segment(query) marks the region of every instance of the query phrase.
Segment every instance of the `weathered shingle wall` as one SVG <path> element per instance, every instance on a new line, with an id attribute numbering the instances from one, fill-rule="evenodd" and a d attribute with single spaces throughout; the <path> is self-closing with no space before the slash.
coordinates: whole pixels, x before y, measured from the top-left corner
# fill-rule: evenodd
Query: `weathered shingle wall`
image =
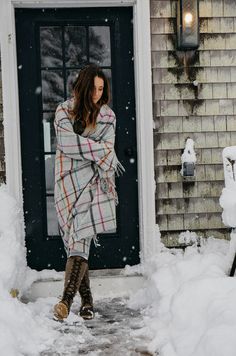
<path id="1" fill-rule="evenodd" d="M 3 128 L 3 114 L 2 95 L 2 90 L 1 71 L 1 59 L 0 62 L 0 183 L 1 183 L 5 181 L 5 169 L 4 150 L 4 145 Z"/>
<path id="2" fill-rule="evenodd" d="M 200 0 L 200 48 L 196 51 L 191 51 L 185 54 L 175 49 L 176 39 L 176 0 L 151 0 L 152 65 L 153 71 L 153 100 L 155 127 L 154 135 L 155 139 L 155 168 L 157 187 L 156 195 L 157 209 L 157 218 L 164 242 L 168 245 L 175 245 L 180 231 L 188 230 L 195 231 L 200 235 L 205 236 L 228 237 L 228 231 L 222 223 L 219 199 L 224 183 L 222 160 L 222 149 L 229 145 L 236 145 L 236 0 Z M 197 157 L 195 180 L 184 180 L 180 174 L 182 153 L 187 138 L 193 138 Z"/>

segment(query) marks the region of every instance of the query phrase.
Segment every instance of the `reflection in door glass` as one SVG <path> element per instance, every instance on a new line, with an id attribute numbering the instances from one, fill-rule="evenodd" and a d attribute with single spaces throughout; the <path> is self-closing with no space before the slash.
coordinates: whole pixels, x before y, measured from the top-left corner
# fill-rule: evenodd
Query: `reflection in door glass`
<path id="1" fill-rule="evenodd" d="M 65 54 L 66 66 L 69 67 L 73 67 L 80 66 L 85 64 L 87 60 L 86 41 L 86 28 L 83 26 L 66 26 L 65 29 Z"/>
<path id="2" fill-rule="evenodd" d="M 112 107 L 113 103 L 112 105 L 112 77 L 111 70 L 109 69 L 103 69 L 103 71 L 106 76 L 108 80 L 110 85 L 111 99 L 109 105 L 110 106 Z"/>
<path id="3" fill-rule="evenodd" d="M 54 126 L 54 119 L 55 115 L 54 112 L 52 113 L 44 113 L 43 116 L 43 121 L 44 141 L 44 151 L 47 152 L 55 152 L 56 150 L 56 138 Z"/>
<path id="4" fill-rule="evenodd" d="M 46 190 L 46 194 L 53 194 L 54 190 L 54 181 L 55 163 L 55 155 L 53 154 L 51 155 L 45 155 L 45 172 Z"/>
<path id="5" fill-rule="evenodd" d="M 69 70 L 66 72 L 67 76 L 67 86 L 66 84 L 67 90 L 67 97 L 73 96 L 72 95 L 72 86 L 79 74 L 79 70 L 80 72 L 79 68 L 78 70 Z"/>
<path id="6" fill-rule="evenodd" d="M 91 63 L 95 63 L 100 66 L 110 66 L 111 64 L 111 57 L 110 36 L 110 28 L 107 26 L 90 26 L 89 29 L 89 60 Z"/>
<path id="7" fill-rule="evenodd" d="M 42 70 L 41 72 L 42 84 L 42 94 L 43 106 L 43 110 L 55 110 L 59 102 L 63 101 L 64 95 L 64 90 L 63 75 L 61 71 L 56 71 Z"/>
<path id="8" fill-rule="evenodd" d="M 49 196 L 48 198 L 47 196 L 47 232 L 48 236 L 59 236 L 58 221 L 54 204 L 54 198 L 53 196 Z"/>
<path id="9" fill-rule="evenodd" d="M 44 67 L 62 67 L 62 31 L 61 27 L 40 27 L 40 38 L 41 60 L 41 66 Z"/>

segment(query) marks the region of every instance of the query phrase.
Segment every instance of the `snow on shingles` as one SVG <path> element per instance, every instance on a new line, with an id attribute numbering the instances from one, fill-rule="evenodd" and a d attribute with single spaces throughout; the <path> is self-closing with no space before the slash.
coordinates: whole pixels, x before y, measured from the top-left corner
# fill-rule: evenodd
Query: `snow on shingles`
<path id="1" fill-rule="evenodd" d="M 223 223 L 227 226 L 236 228 L 236 164 L 235 166 L 236 158 L 236 146 L 225 147 L 222 154 L 223 156 L 224 171 L 225 183 L 225 188 L 223 188 L 222 193 L 220 197 L 220 204 L 223 209 L 222 216 Z"/>

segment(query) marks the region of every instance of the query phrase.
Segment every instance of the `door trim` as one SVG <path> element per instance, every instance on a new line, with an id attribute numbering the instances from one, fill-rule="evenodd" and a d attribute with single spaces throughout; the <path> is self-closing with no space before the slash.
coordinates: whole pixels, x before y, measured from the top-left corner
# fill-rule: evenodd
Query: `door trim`
<path id="1" fill-rule="evenodd" d="M 138 173 L 139 228 L 140 234 L 141 261 L 145 261 L 156 253 L 159 245 L 156 222 L 155 224 L 155 188 L 154 165 L 153 124 L 152 101 L 151 49 L 150 18 L 150 7 L 149 0 L 29 0 L 2 0 L 2 6 L 0 26 L 0 34 L 3 98 L 4 137 L 5 151 L 6 175 L 6 181 L 9 193 L 15 197 L 19 203 L 23 214 L 22 173 L 20 133 L 19 97 L 18 88 L 17 65 L 14 8 L 71 7 L 91 7 L 132 6 L 134 14 L 134 53 L 135 87 L 137 129 Z"/>

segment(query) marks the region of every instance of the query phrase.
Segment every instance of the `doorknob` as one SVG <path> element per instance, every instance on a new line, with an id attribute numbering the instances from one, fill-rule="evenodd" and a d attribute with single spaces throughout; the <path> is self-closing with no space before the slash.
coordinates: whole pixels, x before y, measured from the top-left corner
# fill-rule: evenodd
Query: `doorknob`
<path id="1" fill-rule="evenodd" d="M 125 148 L 124 152 L 127 157 L 133 157 L 134 155 L 134 151 L 132 147 L 129 147 Z"/>

